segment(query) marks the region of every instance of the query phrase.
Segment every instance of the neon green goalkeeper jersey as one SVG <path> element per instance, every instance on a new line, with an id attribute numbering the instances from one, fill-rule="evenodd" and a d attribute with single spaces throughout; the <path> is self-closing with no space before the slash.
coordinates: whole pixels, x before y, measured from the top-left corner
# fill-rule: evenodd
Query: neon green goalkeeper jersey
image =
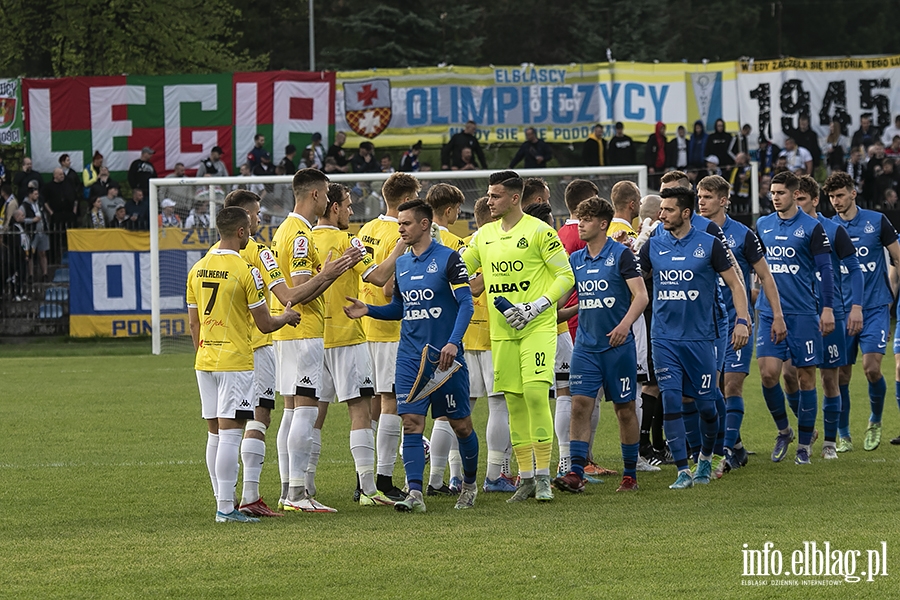
<path id="1" fill-rule="evenodd" d="M 557 331 L 557 322 L 555 306 L 549 308 L 539 315 L 522 330 L 518 331 L 510 327 L 503 316 L 493 305 L 495 297 L 502 296 L 514 304 L 531 302 L 545 295 L 554 306 L 560 297 L 574 285 L 574 276 L 569 263 L 567 254 L 555 230 L 544 222 L 526 214 L 509 232 L 502 229 L 500 220 L 486 224 L 475 233 L 462 257 L 471 275 L 481 266 L 487 294 L 490 332 L 491 340 L 514 340 L 523 338 L 535 331 Z"/>

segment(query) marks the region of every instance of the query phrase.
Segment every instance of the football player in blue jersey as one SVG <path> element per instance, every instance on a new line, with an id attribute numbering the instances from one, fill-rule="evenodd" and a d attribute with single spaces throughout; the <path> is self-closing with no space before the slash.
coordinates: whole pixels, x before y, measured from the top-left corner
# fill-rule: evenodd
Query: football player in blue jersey
<path id="1" fill-rule="evenodd" d="M 572 412 L 570 424 L 571 471 L 556 478 L 553 483 L 558 489 L 576 493 L 584 489 L 584 469 L 587 463 L 591 419 L 597 393 L 602 389 L 607 400 L 613 402 L 619 425 L 620 442 L 624 466 L 623 478 L 617 491 L 634 491 L 638 489 L 636 477 L 640 431 L 635 408 L 637 365 L 635 343 L 631 328 L 648 303 L 648 297 L 635 256 L 626 246 L 607 237 L 607 230 L 613 219 L 614 211 L 611 202 L 595 196 L 582 201 L 576 209 L 579 237 L 587 245 L 568 257 L 575 276 L 578 305 L 559 310 L 559 318 L 566 320 L 578 313 L 578 327 L 571 359 L 569 379 L 572 396 Z"/>
<path id="2" fill-rule="evenodd" d="M 832 220 L 846 228 L 854 245 L 864 278 L 863 303 L 863 326 L 861 331 L 848 339 L 848 364 L 840 369 L 840 389 L 842 398 L 838 452 L 852 450 L 852 442 L 849 431 L 849 385 L 858 352 L 862 350 L 864 372 L 869 383 L 870 415 L 864 441 L 864 450 L 874 450 L 881 442 L 881 423 L 886 385 L 880 366 L 886 349 L 890 322 L 889 308 L 893 300 L 892 288 L 885 259 L 886 249 L 895 267 L 900 267 L 900 249 L 897 233 L 890 222 L 882 213 L 857 207 L 854 181 L 847 173 L 835 172 L 825 181 L 824 188 L 838 214 Z M 895 358 L 899 347 L 895 338 Z"/>
<path id="3" fill-rule="evenodd" d="M 785 407 L 785 396 L 780 384 L 783 363 L 790 360 L 797 369 L 800 388 L 798 411 L 799 442 L 795 462 L 799 464 L 809 464 L 809 450 L 812 440 L 817 410 L 816 367 L 823 362 L 823 338 L 834 330 L 834 281 L 831 258 L 831 246 L 823 226 L 815 219 L 800 210 L 795 201 L 799 188 L 799 179 L 789 171 L 773 176 L 771 191 L 776 212 L 758 219 L 757 231 L 778 288 L 788 334 L 782 342 L 773 341 L 768 334 L 774 315 L 774 309 L 765 294 L 759 294 L 756 305 L 759 315 L 756 342 L 757 357 L 765 401 L 779 431 L 771 457 L 773 462 L 780 462 L 787 454 L 788 445 L 794 440 L 794 432 L 789 424 Z M 821 280 L 821 309 L 816 288 L 817 270 Z"/>
<path id="4" fill-rule="evenodd" d="M 477 490 L 478 438 L 473 429 L 470 413 L 468 373 L 464 358 L 462 339 L 473 313 L 473 305 L 467 269 L 456 251 L 434 241 L 431 236 L 433 213 L 431 207 L 421 200 L 412 200 L 399 205 L 398 223 L 401 240 L 412 250 L 399 258 L 395 268 L 395 286 L 391 303 L 383 306 L 367 305 L 354 298 L 348 298 L 352 303 L 344 309 L 349 318 L 358 319 L 364 316 L 385 320 L 402 320 L 395 376 L 398 407 L 404 426 L 403 456 L 410 493 L 405 500 L 395 503 L 395 509 L 401 512 L 426 512 L 422 491 L 425 456 L 422 439 L 427 411 L 430 405 L 433 418 L 446 416 L 458 438 L 463 464 L 463 483 L 455 509 L 473 508 Z M 447 370 L 456 360 L 463 365 L 431 395 L 415 402 L 407 402 L 418 374 L 423 350 L 427 344 L 441 349 L 438 369 Z"/>
<path id="5" fill-rule="evenodd" d="M 749 337 L 749 316 L 744 288 L 721 240 L 692 226 L 695 195 L 689 188 L 676 187 L 663 190 L 660 216 L 665 230 L 653 236 L 640 250 L 640 265 L 645 277 L 653 277 L 654 296 L 653 300 L 652 349 L 656 373 L 664 405 L 666 436 L 679 472 L 676 480 L 670 487 L 675 490 L 692 487 L 694 483 L 709 483 L 712 471 L 711 462 L 718 426 L 716 403 L 716 339 L 720 337 L 717 300 L 718 276 L 722 277 L 732 291 L 737 315 L 732 342 L 736 349 L 742 349 Z M 683 398 L 693 399 L 700 414 L 701 448 L 694 477 L 690 474 L 685 443 L 685 427 L 681 415 Z"/>

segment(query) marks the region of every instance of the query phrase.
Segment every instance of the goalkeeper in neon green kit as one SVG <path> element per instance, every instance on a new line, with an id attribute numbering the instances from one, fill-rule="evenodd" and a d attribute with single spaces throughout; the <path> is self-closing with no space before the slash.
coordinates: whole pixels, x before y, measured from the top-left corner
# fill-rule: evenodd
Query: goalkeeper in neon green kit
<path id="1" fill-rule="evenodd" d="M 553 434 L 553 422 L 548 400 L 549 389 L 553 380 L 557 332 L 556 301 L 574 286 L 574 277 L 565 251 L 555 231 L 544 222 L 523 213 L 521 203 L 524 182 L 514 171 L 503 171 L 492 175 L 489 182 L 488 203 L 494 221 L 483 226 L 473 237 L 462 257 L 471 275 L 482 267 L 485 288 L 492 305 L 499 296 L 512 303 L 501 312 L 495 307 L 488 308 L 494 375 L 494 390 L 505 394 L 509 415 L 511 442 L 519 467 L 520 487 L 509 502 L 523 501 L 534 495 L 540 501 L 552 500 L 549 469 Z"/>

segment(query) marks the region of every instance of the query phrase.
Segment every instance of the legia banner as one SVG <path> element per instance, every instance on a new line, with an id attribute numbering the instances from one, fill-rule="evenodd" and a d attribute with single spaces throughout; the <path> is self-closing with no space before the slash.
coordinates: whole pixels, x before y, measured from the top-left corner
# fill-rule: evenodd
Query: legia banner
<path id="1" fill-rule="evenodd" d="M 22 143 L 24 139 L 21 104 L 21 89 L 20 80 L 14 79 L 0 79 L 0 145 L 9 145 Z"/>
<path id="2" fill-rule="evenodd" d="M 96 77 L 22 80 L 28 147 L 36 171 L 47 173 L 57 167 L 60 154 L 69 154 L 75 169 L 82 169 L 96 150 L 104 156 L 104 162 L 114 173 L 123 174 L 146 146 L 156 151 L 151 160 L 160 176 L 170 173 L 180 161 L 190 176 L 215 145 L 224 149 L 223 159 L 229 171 L 234 174 L 254 144 L 253 138 L 258 133 L 266 135 L 266 146 L 276 162 L 284 156 L 284 147 L 290 143 L 303 148 L 317 131 L 326 137 L 333 124 L 334 73 L 280 72 L 197 75 Z"/>

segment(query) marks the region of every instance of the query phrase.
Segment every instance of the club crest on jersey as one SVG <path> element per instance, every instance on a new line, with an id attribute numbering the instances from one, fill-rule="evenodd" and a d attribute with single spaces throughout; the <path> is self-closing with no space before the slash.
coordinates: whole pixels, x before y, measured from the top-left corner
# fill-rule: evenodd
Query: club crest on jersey
<path id="1" fill-rule="evenodd" d="M 706 255 L 704 250 L 702 246 L 698 246 L 694 251 L 693 253 L 693 257 L 698 258 L 704 258 Z"/>
<path id="2" fill-rule="evenodd" d="M 693 301 L 697 299 L 700 293 L 696 290 L 689 290 L 687 293 L 689 298 Z"/>
<path id="3" fill-rule="evenodd" d="M 523 249 L 528 248 L 528 244 L 527 240 L 523 237 L 521 237 L 517 244 L 517 248 Z"/>
<path id="4" fill-rule="evenodd" d="M 611 255 L 607 258 L 605 262 L 605 266 L 610 267 L 614 266 L 615 264 L 615 257 Z"/>
<path id="5" fill-rule="evenodd" d="M 793 233 L 794 237 L 802 238 L 806 235 L 802 225 L 801 224 Z"/>
<path id="6" fill-rule="evenodd" d="M 736 241 L 733 236 L 734 235 L 730 235 L 727 240 L 728 244 L 730 248 L 734 248 L 736 245 Z"/>
<path id="7" fill-rule="evenodd" d="M 438 270 L 438 266 L 435 260 L 433 259 L 426 269 L 426 273 L 433 274 L 431 273 L 436 273 Z"/>
<path id="8" fill-rule="evenodd" d="M 871 222 L 867 221 L 867 223 L 864 229 L 865 234 L 870 234 L 875 232 L 875 229 Z"/>

